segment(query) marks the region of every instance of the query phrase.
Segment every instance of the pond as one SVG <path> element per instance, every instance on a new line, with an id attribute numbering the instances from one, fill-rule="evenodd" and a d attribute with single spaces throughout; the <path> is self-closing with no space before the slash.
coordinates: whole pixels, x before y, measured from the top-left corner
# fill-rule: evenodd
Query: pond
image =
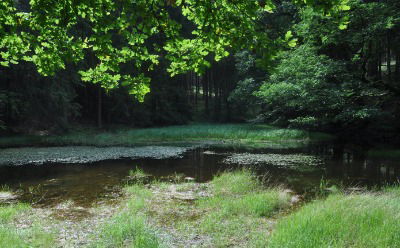
<path id="1" fill-rule="evenodd" d="M 179 177 L 200 182 L 207 182 L 216 174 L 222 171 L 236 169 L 244 167 L 253 170 L 258 174 L 267 178 L 266 183 L 275 185 L 279 184 L 300 194 L 311 194 L 319 189 L 321 182 L 328 185 L 337 185 L 347 187 L 374 187 L 396 182 L 400 175 L 400 163 L 393 159 L 372 159 L 367 157 L 365 152 L 357 152 L 341 147 L 337 149 L 330 144 L 318 144 L 294 148 L 270 148 L 249 150 L 228 148 L 186 147 L 169 148 L 157 147 L 140 148 L 141 155 L 135 152 L 129 151 L 132 156 L 128 156 L 123 148 L 112 148 L 124 153 L 120 156 L 105 156 L 109 150 L 100 150 L 101 159 L 92 159 L 87 154 L 77 157 L 70 150 L 77 151 L 81 149 L 87 152 L 95 152 L 86 147 L 64 148 L 33 148 L 18 150 L 1 149 L 0 154 L 3 158 L 3 164 L 0 168 L 0 184 L 16 193 L 18 201 L 27 202 L 37 207 L 52 207 L 69 200 L 78 206 L 87 207 L 103 203 L 110 204 L 120 199 L 122 186 L 127 182 L 130 171 L 140 168 L 154 179 L 172 181 Z M 63 160 L 45 159 L 55 149 L 67 149 L 55 154 L 63 154 Z M 40 155 L 45 158 L 39 160 Z"/>

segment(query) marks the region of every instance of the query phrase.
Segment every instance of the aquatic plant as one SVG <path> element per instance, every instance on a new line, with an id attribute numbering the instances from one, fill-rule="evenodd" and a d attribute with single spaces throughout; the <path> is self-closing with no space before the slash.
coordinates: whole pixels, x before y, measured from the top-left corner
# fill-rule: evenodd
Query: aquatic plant
<path id="1" fill-rule="evenodd" d="M 299 170 L 313 170 L 320 167 L 323 163 L 323 160 L 315 156 L 302 154 L 275 154 L 271 153 L 265 154 L 241 153 L 237 153 L 231 155 L 224 159 L 223 163 L 231 164 L 250 165 L 254 166 L 255 165 L 259 166 L 263 165 L 268 166 L 268 165 L 277 167 L 284 168 Z"/>
<path id="2" fill-rule="evenodd" d="M 32 147 L 28 148 L 16 148 L 0 149 L 0 165 L 14 165 L 33 164 L 56 163 L 91 163 L 104 160 L 130 158 L 130 159 L 145 158 L 162 159 L 181 156 L 191 148 L 187 147 L 159 146 L 127 147 L 106 147 L 73 146 L 69 147 L 46 147 L 36 148 Z"/>

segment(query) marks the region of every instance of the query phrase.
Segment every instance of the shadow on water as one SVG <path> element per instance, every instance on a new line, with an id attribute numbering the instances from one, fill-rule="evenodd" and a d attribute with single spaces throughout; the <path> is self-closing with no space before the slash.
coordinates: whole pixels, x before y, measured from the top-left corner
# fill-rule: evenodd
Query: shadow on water
<path id="1" fill-rule="evenodd" d="M 12 166 L 0 166 L 0 185 L 5 185 L 18 194 L 18 201 L 28 202 L 38 207 L 54 207 L 61 203 L 71 201 L 75 206 L 90 207 L 96 204 L 117 202 L 122 194 L 121 188 L 126 181 L 130 171 L 138 167 L 155 179 L 164 180 L 172 175 L 182 174 L 186 177 L 192 177 L 199 182 L 206 182 L 219 172 L 236 168 L 247 167 L 254 169 L 259 175 L 268 175 L 271 184 L 282 184 L 300 193 L 307 192 L 318 189 L 322 179 L 331 183 L 347 186 L 363 186 L 372 187 L 397 182 L 400 174 L 400 164 L 397 160 L 369 159 L 364 151 L 356 151 L 342 147 L 337 148 L 327 143 L 327 145 L 313 145 L 301 148 L 291 149 L 259 149 L 251 151 L 232 150 L 227 148 L 211 149 L 200 148 L 187 152 L 183 158 L 161 159 L 111 160 L 87 164 L 55 164 Z M 280 159 L 285 158 L 285 155 L 298 154 L 312 156 L 319 159 L 320 163 L 307 170 L 300 170 L 295 167 L 276 166 L 268 157 L 278 154 Z M 254 154 L 263 154 L 267 159 L 257 164 L 226 163 L 226 159 L 233 154 L 247 154 L 249 158 Z"/>

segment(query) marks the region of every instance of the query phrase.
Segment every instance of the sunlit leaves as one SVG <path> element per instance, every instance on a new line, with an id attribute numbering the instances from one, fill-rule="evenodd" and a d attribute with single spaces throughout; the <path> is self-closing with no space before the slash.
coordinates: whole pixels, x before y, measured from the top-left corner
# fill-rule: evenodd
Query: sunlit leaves
<path id="1" fill-rule="evenodd" d="M 0 4 L 0 64 L 4 66 L 21 61 L 33 62 L 41 74 L 50 75 L 72 63 L 79 64 L 85 61 L 80 74 L 83 81 L 100 84 L 107 89 L 114 88 L 121 84 L 132 84 L 131 93 L 141 99 L 148 90 L 148 78 L 141 73 L 151 70 L 158 64 L 161 55 L 171 62 L 168 70 L 171 75 L 193 71 L 200 74 L 210 65 L 211 60 L 218 61 L 229 55 L 231 51 L 245 48 L 252 49 L 268 45 L 266 34 L 257 30 L 258 22 L 264 13 L 273 11 L 275 7 L 272 0 L 220 0 L 216 1 L 202 0 L 139 0 L 134 1 L 122 0 L 84 0 L 80 1 L 68 0 L 63 1 L 51 0 L 29 0 L 29 8 L 24 9 L 19 6 L 19 1 L 3 0 Z M 332 0 L 322 7 L 318 5 L 321 1 L 302 1 L 306 4 L 334 11 L 348 11 L 346 0 Z M 171 17 L 171 13 L 177 13 L 193 25 L 190 36 L 182 32 L 181 24 Z M 290 48 L 296 46 L 297 39 L 291 36 L 284 39 Z"/>
<path id="2" fill-rule="evenodd" d="M 296 46 L 297 44 L 298 39 L 297 38 L 293 38 L 293 35 L 291 31 L 288 31 L 285 35 L 284 41 L 288 44 L 288 46 L 292 48 Z"/>

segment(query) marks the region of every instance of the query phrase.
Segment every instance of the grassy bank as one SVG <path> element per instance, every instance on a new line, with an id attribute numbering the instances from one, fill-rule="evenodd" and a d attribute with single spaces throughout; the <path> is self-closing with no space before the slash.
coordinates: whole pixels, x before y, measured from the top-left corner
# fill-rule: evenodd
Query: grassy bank
<path id="1" fill-rule="evenodd" d="M 31 146 L 54 146 L 77 145 L 112 146 L 127 146 L 145 143 L 170 142 L 214 141 L 223 142 L 245 143 L 286 141 L 288 140 L 295 141 L 326 140 L 332 138 L 330 135 L 326 134 L 294 129 L 284 129 L 266 125 L 240 124 L 198 124 L 194 125 L 174 126 L 158 128 L 128 129 L 118 129 L 107 132 L 101 132 L 89 129 L 72 131 L 64 135 L 54 136 L 20 136 L 4 137 L 0 138 L 0 147 Z"/>
<path id="2" fill-rule="evenodd" d="M 245 170 L 223 173 L 207 183 L 181 182 L 185 179 L 177 176 L 171 183 L 159 182 L 150 182 L 148 176 L 143 171 L 137 170 L 129 174 L 131 184 L 125 187 L 127 198 L 119 205 L 111 218 L 90 227 L 94 227 L 94 231 L 82 241 L 82 247 L 126 247 L 147 248 L 170 247 L 294 247 L 298 248 L 309 247 L 353 247 L 400 247 L 400 187 L 391 187 L 378 192 L 369 192 L 353 194 L 335 193 L 300 206 L 292 207 L 291 196 L 280 187 L 267 187 L 249 171 Z M 43 231 L 39 223 L 49 223 L 44 220 L 37 220 L 37 224 L 23 221 L 31 214 L 33 209 L 24 204 L 0 205 L 0 247 L 54 247 L 60 231 L 72 226 L 63 226 L 61 230 L 55 229 L 53 234 Z"/>
<path id="3" fill-rule="evenodd" d="M 376 193 L 370 193 L 347 195 L 340 194 L 332 195 L 324 200 L 319 200 L 309 204 L 302 208 L 297 212 L 281 220 L 276 227 L 268 243 L 268 247 L 306 248 L 333 247 L 331 248 L 352 247 L 361 247 L 365 248 L 370 247 L 400 247 L 400 191 L 397 187 L 386 192 Z"/>
<path id="4" fill-rule="evenodd" d="M 164 183 L 153 183 L 150 189 L 140 183 L 143 177 L 142 173 L 132 173 L 139 176 L 138 184 L 127 187 L 127 191 L 131 194 L 131 198 L 122 212 L 111 220 L 110 224 L 105 227 L 98 241 L 93 246 L 98 247 L 118 247 L 124 244 L 134 244 L 133 247 L 190 247 L 194 246 L 205 247 L 255 247 L 261 242 L 263 237 L 268 234 L 273 222 L 268 219 L 277 214 L 283 209 L 287 209 L 290 205 L 290 197 L 279 188 L 266 188 L 248 171 L 237 172 L 225 173 L 218 177 L 214 178 L 210 184 L 184 183 L 180 184 Z"/>
<path id="5" fill-rule="evenodd" d="M 152 196 L 151 190 L 146 189 L 142 184 L 138 184 L 129 187 L 127 190 L 131 193 L 131 198 L 126 203 L 126 205 L 123 210 L 113 217 L 100 231 L 95 240 L 89 247 L 96 247 L 100 248 L 113 247 L 124 247 L 147 248 L 152 248 L 161 247 L 162 243 L 154 231 L 150 227 L 147 222 L 147 218 L 144 214 L 144 210 L 146 206 L 146 199 Z"/>
<path id="6" fill-rule="evenodd" d="M 215 178 L 208 184 L 186 183 L 177 184 L 156 182 L 146 186 L 141 183 L 145 175 L 140 172 L 131 173 L 133 177 L 138 176 L 137 184 L 126 187 L 131 196 L 123 211 L 112 219 L 102 230 L 100 237 L 92 246 L 97 247 L 246 247 L 351 247 L 400 247 L 400 189 L 395 187 L 379 192 L 352 194 L 333 194 L 323 199 L 316 200 L 299 208 L 291 208 L 290 196 L 279 188 L 267 188 L 248 171 L 238 171 L 223 174 Z"/>
<path id="7" fill-rule="evenodd" d="M 14 204 L 8 205 L 0 206 L 0 247 L 16 247 L 20 248 L 37 247 L 54 247 L 54 238 L 52 234 L 45 232 L 39 224 L 40 223 L 34 223 L 32 227 L 26 228 L 16 227 L 14 221 L 17 217 L 25 212 L 30 211 L 30 207 L 25 204 Z"/>
<path id="8" fill-rule="evenodd" d="M 213 179 L 210 185 L 211 197 L 202 198 L 198 200 L 196 207 L 204 214 L 196 220 L 184 220 L 178 224 L 181 231 L 185 231 L 189 227 L 206 236 L 211 238 L 211 247 L 261 247 L 264 242 L 263 237 L 267 236 L 272 227 L 273 222 L 270 218 L 278 215 L 280 211 L 290 207 L 290 196 L 278 188 L 265 188 L 249 171 L 239 171 L 237 172 L 227 173 Z"/>

